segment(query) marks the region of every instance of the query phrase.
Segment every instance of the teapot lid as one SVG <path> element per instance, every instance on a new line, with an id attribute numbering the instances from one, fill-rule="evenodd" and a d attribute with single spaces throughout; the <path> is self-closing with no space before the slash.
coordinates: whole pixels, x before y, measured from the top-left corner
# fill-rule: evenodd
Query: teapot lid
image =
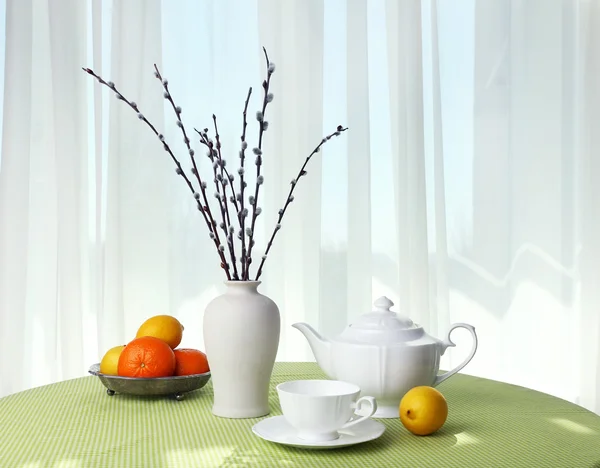
<path id="1" fill-rule="evenodd" d="M 371 344 L 396 344 L 416 340 L 425 335 L 423 328 L 416 324 L 409 318 L 389 310 L 395 304 L 388 298 L 384 296 L 377 299 L 374 303 L 374 311 L 360 315 L 356 321 L 348 326 L 340 336 L 340 339 L 346 341 L 359 342 Z"/>

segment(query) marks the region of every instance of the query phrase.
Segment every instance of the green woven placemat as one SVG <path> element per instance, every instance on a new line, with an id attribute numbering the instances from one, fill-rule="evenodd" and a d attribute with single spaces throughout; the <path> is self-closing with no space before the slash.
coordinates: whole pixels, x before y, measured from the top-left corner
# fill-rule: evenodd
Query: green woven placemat
<path id="1" fill-rule="evenodd" d="M 426 437 L 413 436 L 404 429 L 399 420 L 382 420 L 388 429 L 379 440 L 338 450 L 313 451 L 284 447 L 266 442 L 252 434 L 251 428 L 258 420 L 230 420 L 213 417 L 211 413 L 212 387 L 208 385 L 180 402 L 166 398 L 141 399 L 124 395 L 107 396 L 104 388 L 96 377 L 91 376 L 33 389 L 0 399 L 0 468 L 82 467 L 149 468 L 235 467 L 491 467 L 542 467 L 555 468 L 600 467 L 600 417 L 571 403 L 524 388 L 458 374 L 439 387 L 449 402 L 449 416 L 444 428 L 434 435 Z M 274 385 L 287 380 L 324 377 L 314 363 L 277 363 L 272 380 L 271 401 L 272 415 L 281 414 Z"/>

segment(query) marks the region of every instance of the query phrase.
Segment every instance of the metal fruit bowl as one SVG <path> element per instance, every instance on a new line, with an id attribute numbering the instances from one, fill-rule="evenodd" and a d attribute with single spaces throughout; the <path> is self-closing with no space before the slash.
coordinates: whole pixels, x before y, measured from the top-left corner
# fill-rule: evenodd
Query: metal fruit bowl
<path id="1" fill-rule="evenodd" d="M 186 393 L 202 388 L 209 381 L 211 374 L 210 372 L 192 375 L 154 378 L 142 378 L 124 377 L 99 373 L 100 364 L 98 363 L 91 366 L 88 372 L 93 375 L 98 376 L 103 385 L 107 388 L 107 393 L 110 397 L 116 393 L 127 394 L 141 396 L 151 396 L 172 395 L 178 400 L 182 400 Z"/>

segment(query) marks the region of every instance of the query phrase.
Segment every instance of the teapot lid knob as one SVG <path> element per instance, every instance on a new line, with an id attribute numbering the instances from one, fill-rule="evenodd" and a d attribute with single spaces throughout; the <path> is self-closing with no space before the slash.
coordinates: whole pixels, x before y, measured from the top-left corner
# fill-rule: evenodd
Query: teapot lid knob
<path id="1" fill-rule="evenodd" d="M 373 303 L 378 312 L 379 311 L 389 311 L 389 310 L 394 304 L 390 299 L 385 296 L 383 296 L 379 298 Z"/>
<path id="2" fill-rule="evenodd" d="M 340 337 L 343 341 L 345 340 L 354 343 L 358 342 L 376 344 L 395 344 L 417 340 L 424 335 L 423 329 L 407 317 L 390 310 L 395 304 L 386 296 L 382 296 L 373 301 L 373 311 L 361 314 L 354 323 L 349 325 Z"/>

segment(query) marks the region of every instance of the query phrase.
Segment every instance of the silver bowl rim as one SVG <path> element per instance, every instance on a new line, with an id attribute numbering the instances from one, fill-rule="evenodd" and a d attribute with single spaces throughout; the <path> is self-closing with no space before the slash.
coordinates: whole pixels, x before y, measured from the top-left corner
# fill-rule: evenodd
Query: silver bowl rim
<path id="1" fill-rule="evenodd" d="M 182 376 L 154 377 L 130 377 L 114 375 L 104 374 L 99 372 L 100 363 L 96 363 L 89 367 L 88 372 L 93 375 L 100 377 L 104 377 L 110 379 L 128 380 L 135 381 L 163 381 L 184 380 L 194 378 L 206 377 L 210 377 L 211 373 L 210 371 L 205 373 L 199 374 L 194 374 Z"/>

